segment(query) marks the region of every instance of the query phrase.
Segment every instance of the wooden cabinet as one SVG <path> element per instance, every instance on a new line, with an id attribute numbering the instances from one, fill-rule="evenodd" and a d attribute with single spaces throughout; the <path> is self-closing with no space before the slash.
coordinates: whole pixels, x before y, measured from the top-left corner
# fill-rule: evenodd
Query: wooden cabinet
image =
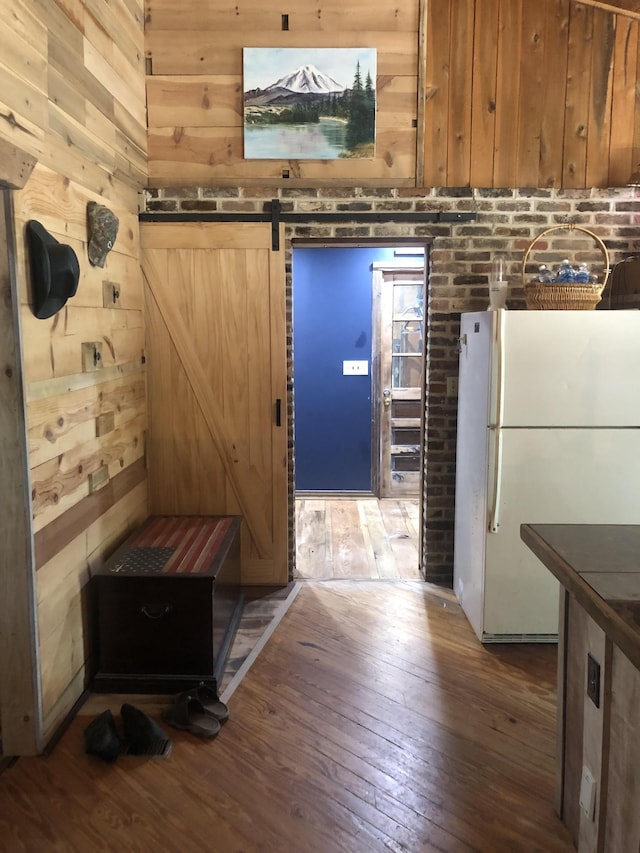
<path id="1" fill-rule="evenodd" d="M 608 853 L 636 853 L 640 848 L 640 777 L 637 769 L 640 765 L 640 672 L 568 592 L 568 619 L 561 643 L 566 659 L 565 675 L 559 686 L 559 708 L 565 710 L 560 719 L 559 753 L 564 769 L 560 782 L 560 813 L 580 853 Z M 587 811 L 586 773 L 594 780 L 593 811 Z M 599 689 L 594 688 L 588 669 L 589 656 L 594 663 Z"/>
<path id="2" fill-rule="evenodd" d="M 221 675 L 241 609 L 240 574 L 240 516 L 152 516 L 94 575 L 98 668 L 92 687 L 98 692 L 176 692 L 200 681 L 214 683 Z"/>
<path id="3" fill-rule="evenodd" d="M 559 652 L 565 659 L 564 674 L 558 685 L 558 694 L 564 709 L 564 722 L 559 733 L 558 752 L 564 766 L 564 772 L 558 781 L 560 787 L 558 797 L 559 811 L 578 849 L 582 851 L 599 849 L 598 837 L 604 829 L 604 817 L 606 810 L 606 792 L 603 783 L 603 769 L 606 773 L 609 705 L 610 701 L 610 669 L 611 647 L 603 631 L 566 590 L 564 629 L 559 636 Z M 593 805 L 589 808 L 580 800 L 588 797 L 589 778 L 593 780 Z M 593 691 L 589 690 L 589 661 L 595 674 L 591 680 Z"/>
<path id="4" fill-rule="evenodd" d="M 557 740 L 557 809 L 580 853 L 637 853 L 640 848 L 640 609 L 640 525 L 522 525 L 521 536 L 564 587 L 560 605 Z"/>
<path id="5" fill-rule="evenodd" d="M 603 835 L 603 850 L 636 853 L 640 847 L 640 672 L 618 648 L 614 646 L 611 664 L 611 699 L 608 724 L 608 769 L 606 779 L 606 824 Z"/>

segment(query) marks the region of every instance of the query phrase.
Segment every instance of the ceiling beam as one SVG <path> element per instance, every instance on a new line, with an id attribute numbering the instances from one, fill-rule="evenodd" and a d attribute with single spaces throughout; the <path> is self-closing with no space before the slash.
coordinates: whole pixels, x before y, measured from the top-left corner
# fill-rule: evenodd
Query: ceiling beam
<path id="1" fill-rule="evenodd" d="M 640 20 L 640 0 L 577 0 L 580 4 L 595 7 L 600 9 Z"/>

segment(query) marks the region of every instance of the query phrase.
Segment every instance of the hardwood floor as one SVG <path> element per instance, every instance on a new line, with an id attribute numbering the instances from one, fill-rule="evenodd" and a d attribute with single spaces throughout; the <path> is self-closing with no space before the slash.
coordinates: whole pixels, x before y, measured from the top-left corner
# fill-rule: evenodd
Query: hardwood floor
<path id="1" fill-rule="evenodd" d="M 296 566 L 294 577 L 298 579 L 326 579 L 341 578 L 364 579 L 420 579 L 418 548 L 419 507 L 417 500 L 403 500 L 368 498 L 312 499 L 299 497 L 296 501 Z"/>
<path id="2" fill-rule="evenodd" d="M 83 729 L 90 717 L 78 715 L 49 758 L 22 758 L 0 776 L 0 849 L 8 851 L 186 851 L 307 853 L 376 853 L 380 851 L 465 851 L 549 853 L 574 849 L 553 810 L 555 646 L 481 647 L 450 591 L 413 580 L 391 583 L 339 581 L 303 583 L 285 616 L 230 699 L 231 717 L 215 740 L 208 742 L 169 728 L 174 746 L 168 759 L 121 758 L 113 765 L 83 754 Z"/>

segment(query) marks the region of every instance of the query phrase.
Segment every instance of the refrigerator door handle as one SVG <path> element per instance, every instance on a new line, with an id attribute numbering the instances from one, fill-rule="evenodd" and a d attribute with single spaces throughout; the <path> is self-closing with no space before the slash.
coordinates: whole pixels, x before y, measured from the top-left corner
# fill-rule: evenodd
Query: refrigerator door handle
<path id="1" fill-rule="evenodd" d="M 499 530 L 499 518 L 501 495 L 502 463 L 502 430 L 504 415 L 504 373 L 505 369 L 504 350 L 504 334 L 503 310 L 495 311 L 494 340 L 495 351 L 494 355 L 496 367 L 495 386 L 496 391 L 494 416 L 496 421 L 490 424 L 490 433 L 493 437 L 494 446 L 493 461 L 493 484 L 491 506 L 489 517 L 489 531 L 496 534 Z"/>
<path id="2" fill-rule="evenodd" d="M 499 429 L 503 426 L 504 412 L 504 376 L 505 370 L 504 347 L 504 331 L 503 310 L 499 310 L 495 312 L 495 346 L 496 380 L 495 420 L 493 425 Z"/>
<path id="3" fill-rule="evenodd" d="M 493 469 L 493 485 L 491 507 L 489 519 L 489 531 L 492 533 L 498 533 L 500 524 L 499 518 L 501 497 L 502 464 L 502 430 L 499 428 L 491 428 L 489 434 L 493 436 L 494 444 Z"/>

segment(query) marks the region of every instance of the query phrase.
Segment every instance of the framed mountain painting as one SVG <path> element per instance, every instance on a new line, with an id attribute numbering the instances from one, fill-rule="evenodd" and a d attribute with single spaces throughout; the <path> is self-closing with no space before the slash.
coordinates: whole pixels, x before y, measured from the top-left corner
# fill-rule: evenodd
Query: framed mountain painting
<path id="1" fill-rule="evenodd" d="M 376 48 L 305 49 L 301 48 L 244 48 L 243 53 L 243 71 L 244 159 L 314 159 L 373 158 L 375 142 L 376 88 Z"/>

